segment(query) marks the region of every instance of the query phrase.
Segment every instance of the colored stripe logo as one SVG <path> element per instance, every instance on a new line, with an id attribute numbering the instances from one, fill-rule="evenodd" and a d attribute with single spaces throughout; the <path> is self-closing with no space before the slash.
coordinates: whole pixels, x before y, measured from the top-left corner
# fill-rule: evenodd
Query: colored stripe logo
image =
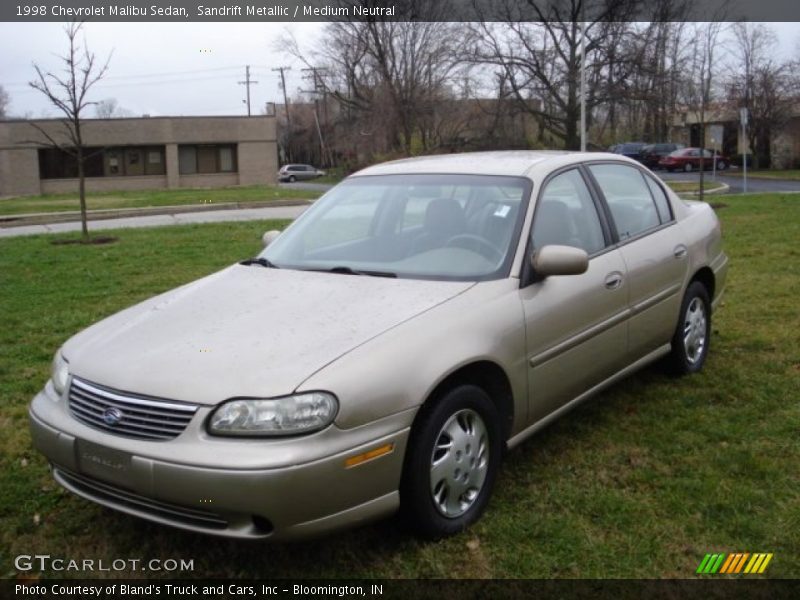
<path id="1" fill-rule="evenodd" d="M 772 558 L 774 553 L 744 553 L 732 553 L 728 554 L 722 553 L 706 554 L 695 572 L 698 574 L 763 574 Z"/>

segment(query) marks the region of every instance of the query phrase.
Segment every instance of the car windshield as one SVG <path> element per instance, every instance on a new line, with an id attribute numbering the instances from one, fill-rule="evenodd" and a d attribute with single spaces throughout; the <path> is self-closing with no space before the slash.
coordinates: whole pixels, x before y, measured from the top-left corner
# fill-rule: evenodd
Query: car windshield
<path id="1" fill-rule="evenodd" d="M 510 267 L 530 193 L 531 181 L 525 178 L 498 176 L 425 174 L 365 176 L 348 179 L 329 191 L 278 237 L 260 256 L 279 268 L 390 276 L 409 278 L 455 280 L 485 280 L 506 276 Z"/>

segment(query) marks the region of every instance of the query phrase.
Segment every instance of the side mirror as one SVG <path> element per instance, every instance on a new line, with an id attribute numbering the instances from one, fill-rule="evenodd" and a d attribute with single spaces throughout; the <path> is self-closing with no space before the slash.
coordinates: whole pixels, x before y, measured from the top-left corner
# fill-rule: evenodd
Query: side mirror
<path id="1" fill-rule="evenodd" d="M 280 235 L 280 231 L 275 230 L 271 230 L 264 233 L 262 237 L 262 242 L 264 249 L 268 246 Z"/>
<path id="2" fill-rule="evenodd" d="M 530 260 L 535 273 L 540 278 L 555 275 L 575 275 L 583 273 L 588 269 L 588 255 L 585 250 L 574 247 L 558 245 L 547 245 L 535 251 Z"/>

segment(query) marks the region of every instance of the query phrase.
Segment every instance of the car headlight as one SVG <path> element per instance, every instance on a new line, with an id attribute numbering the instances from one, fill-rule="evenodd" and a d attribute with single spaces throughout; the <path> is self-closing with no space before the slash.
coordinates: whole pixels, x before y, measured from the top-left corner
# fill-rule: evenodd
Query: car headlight
<path id="1" fill-rule="evenodd" d="M 55 355 L 53 360 L 51 374 L 51 379 L 55 390 L 61 397 L 66 387 L 69 374 L 69 365 L 59 350 Z"/>
<path id="2" fill-rule="evenodd" d="M 208 429 L 211 434 L 246 436 L 271 436 L 292 435 L 316 431 L 325 427 L 332 422 L 338 409 L 338 402 L 335 396 L 326 392 L 311 392 L 273 399 L 245 399 L 233 400 L 225 403 L 215 410 L 208 423 Z"/>

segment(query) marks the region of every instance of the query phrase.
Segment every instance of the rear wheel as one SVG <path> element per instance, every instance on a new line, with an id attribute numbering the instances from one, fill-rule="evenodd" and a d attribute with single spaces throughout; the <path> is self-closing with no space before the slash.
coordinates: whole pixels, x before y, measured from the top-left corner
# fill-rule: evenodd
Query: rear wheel
<path id="1" fill-rule="evenodd" d="M 686 163 L 684 166 L 684 171 L 687 172 L 687 173 L 692 171 L 693 169 L 693 165 L 690 163 Z"/>
<path id="2" fill-rule="evenodd" d="M 460 385 L 447 392 L 430 406 L 424 406 L 411 433 L 401 485 L 401 510 L 412 527 L 425 537 L 438 538 L 454 534 L 464 530 L 481 516 L 488 503 L 500 463 L 502 443 L 497 408 L 483 389 L 473 385 Z"/>
<path id="3" fill-rule="evenodd" d="M 721 171 L 723 171 L 727 168 L 727 164 L 723 161 L 718 161 L 717 165 L 717 169 Z"/>
<path id="4" fill-rule="evenodd" d="M 708 354 L 711 329 L 711 302 L 706 287 L 698 281 L 694 281 L 689 286 L 683 299 L 678 323 L 671 344 L 671 352 L 668 358 L 668 365 L 674 374 L 683 375 L 697 372 L 701 370 Z"/>

